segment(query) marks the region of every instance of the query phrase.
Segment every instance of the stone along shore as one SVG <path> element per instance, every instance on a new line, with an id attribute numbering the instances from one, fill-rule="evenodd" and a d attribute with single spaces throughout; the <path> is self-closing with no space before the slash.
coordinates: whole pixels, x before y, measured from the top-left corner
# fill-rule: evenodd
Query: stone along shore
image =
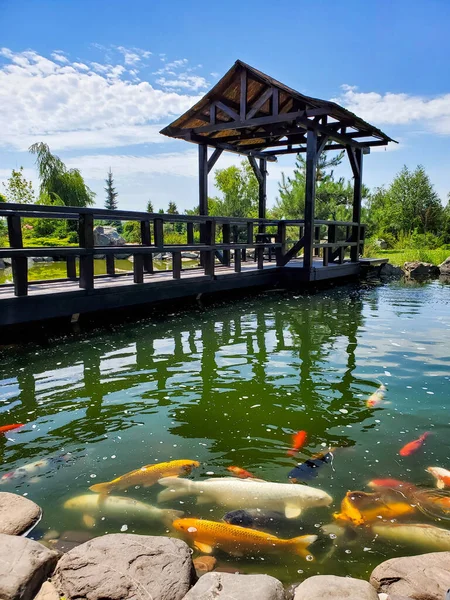
<path id="1" fill-rule="evenodd" d="M 236 574 L 213 571 L 215 560 L 211 557 L 201 557 L 193 561 L 190 548 L 182 540 L 160 536 L 150 536 L 121 533 L 101 536 L 75 546 L 63 554 L 25 536 L 40 520 L 43 512 L 35 503 L 21 496 L 2 492 L 0 496 L 0 600 L 283 600 L 445 600 L 447 591 L 450 587 L 450 552 L 440 552 L 387 560 L 374 569 L 369 582 L 348 577 L 326 576 L 313 576 L 287 589 L 272 576 Z"/>

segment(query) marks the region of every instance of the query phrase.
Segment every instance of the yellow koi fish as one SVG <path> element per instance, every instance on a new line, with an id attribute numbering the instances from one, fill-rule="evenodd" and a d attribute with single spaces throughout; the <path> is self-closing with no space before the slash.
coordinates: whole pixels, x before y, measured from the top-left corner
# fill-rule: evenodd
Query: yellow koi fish
<path id="1" fill-rule="evenodd" d="M 143 466 L 139 469 L 132 471 L 110 481 L 93 485 L 89 489 L 94 492 L 106 495 L 118 490 L 125 490 L 131 487 L 136 486 L 150 487 L 162 478 L 189 474 L 194 467 L 197 467 L 201 464 L 197 461 L 185 459 Z"/>
<path id="2" fill-rule="evenodd" d="M 258 552 L 268 553 L 286 549 L 291 551 L 303 557 L 310 555 L 305 549 L 317 539 L 317 535 L 305 535 L 289 539 L 281 539 L 265 532 L 225 523 L 192 518 L 176 519 L 172 524 L 176 530 L 181 532 L 193 541 L 194 546 L 204 553 L 210 554 L 214 548 L 220 549 L 230 554 L 239 555 L 249 552 Z"/>
<path id="3" fill-rule="evenodd" d="M 415 512 L 415 508 L 406 502 L 398 501 L 385 501 L 376 494 L 368 494 L 364 492 L 348 492 L 341 503 L 341 512 L 333 515 L 336 520 L 341 521 L 346 521 L 355 526 L 358 526 L 370 523 L 378 519 L 392 519 L 412 514 Z"/>

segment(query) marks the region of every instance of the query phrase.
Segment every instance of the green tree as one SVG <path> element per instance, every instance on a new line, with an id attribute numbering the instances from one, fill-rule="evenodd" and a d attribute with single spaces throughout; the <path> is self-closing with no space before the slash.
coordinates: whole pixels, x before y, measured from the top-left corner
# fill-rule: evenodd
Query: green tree
<path id="1" fill-rule="evenodd" d="M 118 206 L 117 198 L 118 194 L 114 186 L 114 182 L 112 172 L 110 167 L 107 177 L 105 181 L 106 185 L 105 189 L 106 195 L 105 208 L 109 210 L 117 210 Z"/>
<path id="2" fill-rule="evenodd" d="M 17 170 L 13 169 L 9 178 L 6 183 L 3 183 L 4 191 L 4 196 L 7 202 L 26 204 L 33 204 L 35 201 L 35 195 L 31 181 L 26 180 L 23 173 L 23 168 L 22 166 Z"/>
<path id="3" fill-rule="evenodd" d="M 243 161 L 240 167 L 232 166 L 225 169 L 220 169 L 215 172 L 215 186 L 221 192 L 222 198 L 209 198 L 208 203 L 209 213 L 214 216 L 219 215 L 223 216 L 246 217 L 257 217 L 258 213 L 258 199 L 259 189 L 258 182 L 251 166 L 247 161 Z"/>
<path id="4" fill-rule="evenodd" d="M 6 197 L 2 194 L 0 192 L 0 202 L 7 202 L 7 201 Z"/>
<path id="5" fill-rule="evenodd" d="M 53 203 L 58 203 L 60 199 L 65 206 L 84 207 L 89 206 L 93 204 L 95 195 L 86 184 L 78 169 L 72 169 L 68 170 L 60 158 L 52 154 L 47 144 L 43 143 L 37 143 L 32 145 L 29 149 L 32 154 L 36 155 L 36 161 L 40 182 L 40 191 L 41 197 L 44 193 L 48 199 Z"/>
<path id="6" fill-rule="evenodd" d="M 147 203 L 146 211 L 150 213 L 154 213 L 154 208 L 151 200 L 150 199 Z"/>
<path id="7" fill-rule="evenodd" d="M 177 206 L 175 202 L 170 201 L 169 204 L 167 212 L 169 214 L 179 214 L 178 211 Z"/>

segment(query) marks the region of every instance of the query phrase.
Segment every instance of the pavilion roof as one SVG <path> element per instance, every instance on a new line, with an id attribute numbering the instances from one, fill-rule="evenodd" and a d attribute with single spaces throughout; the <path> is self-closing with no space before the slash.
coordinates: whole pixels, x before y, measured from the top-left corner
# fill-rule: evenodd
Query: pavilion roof
<path id="1" fill-rule="evenodd" d="M 368 148 L 387 144 L 395 141 L 376 127 L 334 102 L 306 96 L 272 78 L 243 62 L 238 60 L 210 91 L 191 108 L 160 132 L 165 135 L 220 149 L 274 160 L 276 155 L 304 151 L 307 129 L 313 129 L 317 131 L 322 149 L 342 149 L 348 147 Z"/>

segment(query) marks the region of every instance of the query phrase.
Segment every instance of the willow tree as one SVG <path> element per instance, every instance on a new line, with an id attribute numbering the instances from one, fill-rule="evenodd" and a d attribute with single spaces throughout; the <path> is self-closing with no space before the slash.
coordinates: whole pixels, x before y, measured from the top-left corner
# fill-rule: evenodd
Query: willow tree
<path id="1" fill-rule="evenodd" d="M 33 144 L 29 149 L 32 154 L 36 155 L 36 161 L 40 182 L 40 198 L 46 203 L 77 207 L 85 207 L 93 204 L 95 195 L 86 184 L 79 170 L 77 169 L 67 169 L 65 165 L 58 156 L 52 154 L 47 144 L 41 142 Z"/>

